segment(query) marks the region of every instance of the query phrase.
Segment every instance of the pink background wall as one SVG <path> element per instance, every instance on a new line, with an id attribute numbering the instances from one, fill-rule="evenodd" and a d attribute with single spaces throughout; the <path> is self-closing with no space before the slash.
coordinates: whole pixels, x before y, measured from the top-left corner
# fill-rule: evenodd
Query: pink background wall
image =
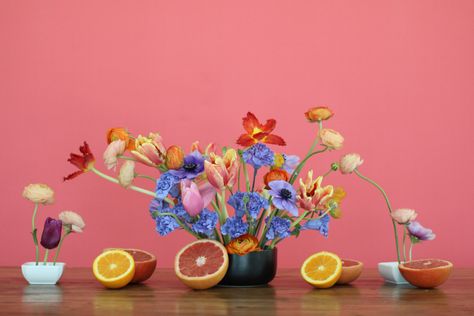
<path id="1" fill-rule="evenodd" d="M 418 209 L 420 221 L 437 232 L 437 240 L 416 247 L 416 257 L 439 257 L 449 259 L 459 266 L 474 266 L 472 215 L 473 183 L 473 159 L 474 1 L 334 1 L 233 1 L 0 1 L 0 96 L 3 148 L 1 158 L 0 265 L 18 265 L 33 258 L 34 251 L 29 231 L 32 205 L 20 197 L 23 186 L 32 182 L 47 182 L 57 191 L 56 205 L 40 208 L 39 224 L 48 215 L 56 216 L 62 209 L 72 209 L 82 213 L 87 223 L 85 234 L 72 236 L 65 243 L 61 258 L 72 266 L 88 266 L 103 247 L 120 246 L 147 249 L 157 254 L 160 266 L 171 266 L 175 252 L 192 239 L 182 231 L 160 239 L 147 212 L 148 197 L 122 189 L 88 174 L 68 183 L 62 183 L 61 178 L 73 170 L 65 158 L 84 140 L 88 140 L 98 159 L 100 168 L 106 128 L 113 126 L 127 126 L 136 133 L 160 131 L 167 145 L 175 143 L 186 147 L 198 138 L 204 143 L 232 144 L 241 131 L 241 117 L 250 109 L 263 119 L 273 117 L 278 120 L 277 130 L 289 143 L 286 151 L 302 155 L 311 141 L 312 126 L 306 123 L 302 113 L 311 105 L 328 104 L 338 113 L 327 125 L 346 135 L 346 146 L 342 151 L 331 153 L 311 164 L 320 173 L 343 153 L 357 151 L 366 159 L 361 171 L 379 181 L 389 193 L 395 207 L 409 207 Z M 332 250 L 344 257 L 358 258 L 373 267 L 377 262 L 394 258 L 391 228 L 382 197 L 373 189 L 355 177 L 336 174 L 327 181 L 347 187 L 348 196 L 344 204 L 344 218 L 331 223 L 329 240 L 311 231 L 281 244 L 280 266 L 298 266 L 307 255 L 320 250 Z"/>

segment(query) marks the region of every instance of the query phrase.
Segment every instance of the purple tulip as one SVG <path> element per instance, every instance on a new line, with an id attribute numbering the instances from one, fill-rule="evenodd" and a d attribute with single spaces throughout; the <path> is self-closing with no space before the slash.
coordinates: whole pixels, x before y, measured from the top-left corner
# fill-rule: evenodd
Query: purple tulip
<path id="1" fill-rule="evenodd" d="M 62 224 L 61 220 L 58 220 L 48 217 L 45 222 L 43 231 L 40 242 L 43 247 L 47 249 L 53 249 L 57 247 L 59 243 L 61 238 Z"/>
<path id="2" fill-rule="evenodd" d="M 407 226 L 410 235 L 420 240 L 431 240 L 435 239 L 436 236 L 431 229 L 426 228 L 422 226 L 419 222 L 415 221 L 413 221 Z"/>

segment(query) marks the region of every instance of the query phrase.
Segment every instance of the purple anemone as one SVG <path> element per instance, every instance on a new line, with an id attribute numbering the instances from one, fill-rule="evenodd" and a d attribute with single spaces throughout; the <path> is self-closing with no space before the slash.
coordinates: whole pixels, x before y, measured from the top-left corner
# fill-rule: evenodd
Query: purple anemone
<path id="1" fill-rule="evenodd" d="M 296 205 L 296 192 L 290 183 L 282 180 L 275 180 L 268 184 L 270 188 L 269 193 L 272 197 L 272 202 L 275 207 L 281 210 L 286 210 L 294 216 L 298 216 L 298 209 Z"/>
<path id="2" fill-rule="evenodd" d="M 194 179 L 204 171 L 204 163 L 205 159 L 197 150 L 188 155 L 184 158 L 184 162 L 182 167 L 176 170 L 170 170 L 169 173 L 174 176 L 180 179 Z"/>
<path id="3" fill-rule="evenodd" d="M 431 240 L 435 239 L 436 235 L 434 234 L 432 230 L 424 227 L 417 221 L 412 221 L 407 227 L 410 235 L 420 240 Z"/>

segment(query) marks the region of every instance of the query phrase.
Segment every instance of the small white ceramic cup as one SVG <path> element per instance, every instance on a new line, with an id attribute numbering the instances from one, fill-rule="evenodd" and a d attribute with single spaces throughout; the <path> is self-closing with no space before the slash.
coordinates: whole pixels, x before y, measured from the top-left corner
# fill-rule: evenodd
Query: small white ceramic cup
<path id="1" fill-rule="evenodd" d="M 26 262 L 21 267 L 22 273 L 24 277 L 30 284 L 43 285 L 52 285 L 56 284 L 61 277 L 66 263 L 58 262 L 53 266 L 53 262 L 47 262 L 45 266 L 43 262 L 39 262 L 37 266 L 35 262 Z"/>
<path id="2" fill-rule="evenodd" d="M 378 270 L 380 275 L 384 278 L 385 282 L 402 285 L 403 284 L 408 284 L 408 282 L 404 279 L 399 270 L 398 266 L 398 262 L 382 262 L 378 264 Z"/>

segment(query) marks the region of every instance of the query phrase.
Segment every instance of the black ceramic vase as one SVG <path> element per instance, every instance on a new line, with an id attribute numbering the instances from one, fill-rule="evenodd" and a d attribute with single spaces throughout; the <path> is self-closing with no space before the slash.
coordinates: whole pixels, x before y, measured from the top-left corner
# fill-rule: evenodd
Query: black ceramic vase
<path id="1" fill-rule="evenodd" d="M 277 248 L 273 249 L 268 249 L 243 255 L 229 254 L 229 266 L 225 276 L 219 285 L 224 286 L 246 287 L 257 286 L 262 286 L 267 284 L 273 280 L 276 274 L 277 268 Z"/>

